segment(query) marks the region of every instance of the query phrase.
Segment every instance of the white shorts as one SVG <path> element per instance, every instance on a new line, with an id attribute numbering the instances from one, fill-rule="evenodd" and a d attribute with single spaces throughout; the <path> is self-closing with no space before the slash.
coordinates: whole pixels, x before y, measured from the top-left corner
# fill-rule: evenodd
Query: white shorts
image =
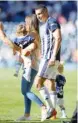
<path id="1" fill-rule="evenodd" d="M 56 79 L 57 72 L 57 68 L 59 64 L 59 61 L 56 61 L 55 66 L 48 66 L 48 61 L 50 60 L 45 59 L 41 59 L 38 72 L 37 75 L 44 78 L 49 79 Z"/>

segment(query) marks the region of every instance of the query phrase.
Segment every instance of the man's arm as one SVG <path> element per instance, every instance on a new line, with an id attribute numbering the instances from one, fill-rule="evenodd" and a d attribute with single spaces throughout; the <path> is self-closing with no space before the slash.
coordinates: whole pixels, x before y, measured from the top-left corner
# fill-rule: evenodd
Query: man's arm
<path id="1" fill-rule="evenodd" d="M 53 33 L 54 42 L 54 46 L 52 56 L 49 62 L 49 65 L 54 65 L 55 64 L 56 56 L 58 52 L 61 45 L 61 40 L 62 40 L 61 36 L 61 32 L 60 29 L 57 28 Z"/>
<path id="2" fill-rule="evenodd" d="M 61 32 L 60 29 L 56 29 L 53 33 L 54 43 L 55 41 L 54 46 L 53 52 L 52 56 L 56 57 L 57 54 L 61 45 L 61 40 L 62 40 L 61 36 Z"/>

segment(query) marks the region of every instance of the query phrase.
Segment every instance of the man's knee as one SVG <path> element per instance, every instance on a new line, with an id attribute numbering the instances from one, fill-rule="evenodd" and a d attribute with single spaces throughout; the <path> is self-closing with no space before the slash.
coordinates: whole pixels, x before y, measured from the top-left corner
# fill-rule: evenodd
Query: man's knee
<path id="1" fill-rule="evenodd" d="M 34 84 L 36 88 L 36 89 L 40 90 L 41 87 L 43 87 L 44 79 L 38 76 L 36 76 L 35 79 Z"/>
<path id="2" fill-rule="evenodd" d="M 55 84 L 55 80 L 54 79 L 52 80 L 48 80 L 48 78 L 45 82 L 45 86 L 49 89 L 49 91 L 53 90 L 54 92 L 56 89 Z"/>
<path id="3" fill-rule="evenodd" d="M 51 88 L 54 92 L 56 89 L 55 80 L 51 80 Z"/>

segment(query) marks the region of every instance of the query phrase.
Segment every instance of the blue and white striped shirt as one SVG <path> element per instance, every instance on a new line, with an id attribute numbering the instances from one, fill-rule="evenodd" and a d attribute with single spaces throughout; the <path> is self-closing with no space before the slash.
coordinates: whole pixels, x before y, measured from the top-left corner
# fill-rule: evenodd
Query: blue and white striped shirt
<path id="1" fill-rule="evenodd" d="M 30 35 L 28 35 L 24 36 L 17 37 L 14 39 L 14 43 L 18 46 L 22 45 L 23 49 L 29 45 L 29 44 L 33 43 L 34 39 L 34 37 Z"/>
<path id="2" fill-rule="evenodd" d="M 42 57 L 46 59 L 50 59 L 52 55 L 52 51 L 54 46 L 54 42 L 52 32 L 56 30 L 58 28 L 60 28 L 60 26 L 56 20 L 57 19 L 55 19 L 51 17 L 49 17 L 45 23 L 41 23 L 40 21 L 39 26 L 39 30 L 41 42 L 41 53 Z"/>

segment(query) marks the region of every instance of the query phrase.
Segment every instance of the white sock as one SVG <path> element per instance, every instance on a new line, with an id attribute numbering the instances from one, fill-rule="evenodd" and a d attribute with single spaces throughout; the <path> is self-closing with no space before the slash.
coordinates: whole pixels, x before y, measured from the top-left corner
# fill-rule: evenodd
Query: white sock
<path id="1" fill-rule="evenodd" d="M 64 104 L 64 99 L 62 98 L 57 98 L 57 104 L 59 105 L 62 115 L 62 116 L 66 116 L 66 114 Z"/>
<path id="2" fill-rule="evenodd" d="M 62 98 L 57 98 L 57 105 L 60 106 L 64 105 L 64 99 Z"/>
<path id="3" fill-rule="evenodd" d="M 64 107 L 63 109 L 61 109 L 62 116 L 65 116 L 66 118 L 66 114 L 65 109 Z"/>
<path id="4" fill-rule="evenodd" d="M 56 108 L 56 106 L 57 96 L 56 91 L 50 91 L 50 98 L 52 102 L 54 108 Z"/>
<path id="5" fill-rule="evenodd" d="M 50 97 L 49 93 L 46 87 L 42 87 L 39 91 L 46 104 L 47 108 L 47 110 L 51 108 L 52 110 L 53 108 L 53 107 Z"/>

